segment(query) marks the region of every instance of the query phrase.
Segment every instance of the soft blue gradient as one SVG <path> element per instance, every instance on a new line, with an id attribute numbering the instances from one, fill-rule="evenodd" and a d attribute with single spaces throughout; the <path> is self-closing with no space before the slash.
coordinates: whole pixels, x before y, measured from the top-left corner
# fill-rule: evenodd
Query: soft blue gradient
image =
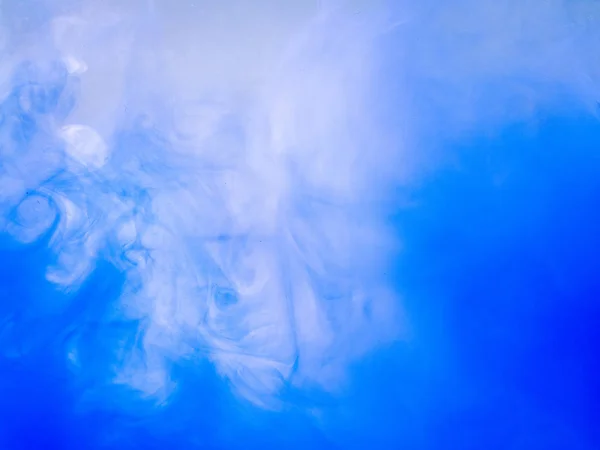
<path id="1" fill-rule="evenodd" d="M 266 0 L 251 8 L 237 2 L 221 7 L 201 1 L 202 13 L 183 2 L 172 7 L 162 2 L 99 3 L 14 1 L 2 2 L 0 159 L 0 449 L 379 449 L 594 450 L 600 447 L 600 233 L 600 124 L 597 107 L 599 11 L 594 1 L 515 2 L 397 3 L 326 2 L 318 8 L 298 1 L 282 7 Z"/>

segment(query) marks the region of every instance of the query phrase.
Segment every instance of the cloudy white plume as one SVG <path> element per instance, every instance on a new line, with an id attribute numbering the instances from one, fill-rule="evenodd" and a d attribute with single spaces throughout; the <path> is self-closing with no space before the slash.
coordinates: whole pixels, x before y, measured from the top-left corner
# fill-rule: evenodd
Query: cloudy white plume
<path id="1" fill-rule="evenodd" d="M 557 86 L 576 101 L 588 105 L 596 101 L 598 64 L 593 51 L 598 35 L 598 8 L 592 1 L 527 3 L 511 1 L 401 4 L 381 2 L 156 2 L 40 2 L 42 12 L 25 20 L 26 13 L 10 3 L 3 4 L 2 98 L 0 202 L 3 230 L 25 244 L 45 239 L 57 258 L 47 270 L 47 279 L 66 292 L 78 290 L 100 261 L 108 261 L 124 273 L 126 281 L 115 316 L 139 320 L 138 343 L 115 350 L 114 381 L 163 399 L 174 386 L 168 369 L 173 361 L 209 359 L 237 393 L 258 405 L 274 407 L 283 386 L 313 386 L 332 391 L 341 385 L 347 365 L 377 346 L 400 337 L 404 329 L 400 297 L 392 287 L 390 260 L 399 246 L 387 222 L 397 185 L 418 179 L 422 162 L 429 164 L 426 135 L 434 124 L 444 137 L 468 130 L 471 125 L 518 118 L 553 100 Z M 497 80 L 515 80 L 498 89 Z"/>

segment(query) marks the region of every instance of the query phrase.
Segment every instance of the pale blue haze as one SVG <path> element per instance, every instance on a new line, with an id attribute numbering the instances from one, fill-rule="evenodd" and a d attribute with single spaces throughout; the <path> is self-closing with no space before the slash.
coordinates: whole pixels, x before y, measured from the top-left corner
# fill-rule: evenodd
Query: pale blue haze
<path id="1" fill-rule="evenodd" d="M 0 5 L 0 449 L 271 449 L 592 450 L 600 448 L 600 258 L 600 121 L 600 3 L 594 0 L 321 1 L 1 0 Z"/>

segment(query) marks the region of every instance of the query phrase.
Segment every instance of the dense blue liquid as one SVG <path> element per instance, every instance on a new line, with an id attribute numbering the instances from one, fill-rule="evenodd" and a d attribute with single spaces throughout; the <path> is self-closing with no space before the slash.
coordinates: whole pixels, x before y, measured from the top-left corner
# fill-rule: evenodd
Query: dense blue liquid
<path id="1" fill-rule="evenodd" d="M 120 449 L 139 448 L 394 448 L 417 449 L 599 449 L 600 361 L 600 256 L 600 124 L 592 117 L 559 117 L 541 121 L 535 128 L 516 126 L 493 138 L 474 138 L 455 151 L 461 156 L 410 193 L 415 206 L 399 209 L 393 219 L 405 247 L 398 256 L 395 276 L 410 326 L 409 338 L 374 352 L 351 368 L 351 384 L 335 399 L 318 392 L 283 392 L 292 407 L 277 413 L 261 411 L 236 399 L 209 363 L 181 363 L 170 369 L 179 387 L 169 404 L 160 408 L 110 383 L 110 358 L 115 347 L 135 333 L 136 323 L 101 321 L 118 299 L 124 280 L 118 269 L 101 263 L 80 291 L 73 294 L 58 293 L 44 280 L 44 271 L 52 258 L 43 239 L 32 245 L 18 244 L 5 235 L 0 242 L 0 448 Z M 66 358 L 74 333 L 78 338 L 86 370 L 70 367 Z M 299 412 L 305 405 L 318 405 L 326 414 L 320 423 Z"/>

